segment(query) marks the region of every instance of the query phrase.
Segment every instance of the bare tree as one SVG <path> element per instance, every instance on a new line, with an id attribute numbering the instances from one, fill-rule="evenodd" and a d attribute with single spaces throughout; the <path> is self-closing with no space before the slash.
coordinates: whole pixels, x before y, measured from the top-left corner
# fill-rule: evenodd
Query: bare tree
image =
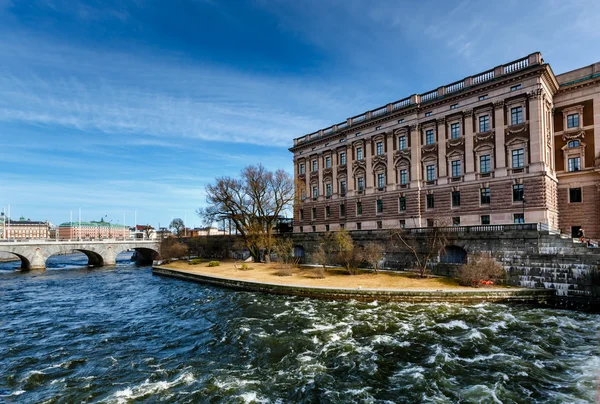
<path id="1" fill-rule="evenodd" d="M 351 275 L 357 273 L 357 268 L 363 260 L 363 255 L 361 249 L 356 246 L 352 238 L 347 230 L 344 229 L 331 234 L 330 243 L 335 263 L 344 267 Z"/>
<path id="2" fill-rule="evenodd" d="M 364 260 L 368 262 L 372 266 L 374 270 L 377 274 L 379 261 L 383 260 L 384 254 L 384 249 L 382 245 L 378 243 L 374 242 L 368 242 L 364 247 L 363 252 Z"/>
<path id="3" fill-rule="evenodd" d="M 182 219 L 180 218 L 176 218 L 171 221 L 171 222 L 169 226 L 170 229 L 173 229 L 178 238 L 181 239 L 182 236 L 185 229 L 185 225 Z"/>
<path id="4" fill-rule="evenodd" d="M 391 233 L 392 243 L 396 242 L 409 251 L 413 257 L 419 274 L 423 278 L 428 271 L 427 266 L 444 251 L 447 241 L 446 223 L 438 219 L 433 219 L 433 226 L 423 228 L 409 229 L 394 229 Z"/>
<path id="5" fill-rule="evenodd" d="M 153 227 L 148 224 L 143 228 L 143 237 L 146 239 L 151 239 L 152 235 L 153 235 L 154 231 Z"/>
<path id="6" fill-rule="evenodd" d="M 292 203 L 294 195 L 294 182 L 290 175 L 280 169 L 274 172 L 267 171 L 261 164 L 254 166 L 248 166 L 242 170 L 240 179 L 228 177 L 220 177 L 216 179 L 216 183 L 206 186 L 207 200 L 208 207 L 198 210 L 198 214 L 204 217 L 225 217 L 230 219 L 241 236 L 246 247 L 255 261 L 259 261 L 261 249 L 265 249 L 265 260 L 269 262 L 274 240 L 274 229 L 278 218 Z"/>

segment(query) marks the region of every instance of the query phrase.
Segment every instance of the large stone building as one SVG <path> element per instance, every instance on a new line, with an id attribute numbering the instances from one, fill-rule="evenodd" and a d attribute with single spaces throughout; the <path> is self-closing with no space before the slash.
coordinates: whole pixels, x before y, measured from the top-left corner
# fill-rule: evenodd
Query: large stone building
<path id="1" fill-rule="evenodd" d="M 478 225 L 533 222 L 570 234 L 585 226 L 587 237 L 600 237 L 600 161 L 600 63 L 555 76 L 539 52 L 422 94 L 417 94 L 350 118 L 343 122 L 295 139 L 293 148 L 298 199 L 294 211 L 294 232 L 330 231 L 339 229 L 358 230 L 432 226 L 438 223 L 452 225 Z"/>
<path id="2" fill-rule="evenodd" d="M 46 221 L 35 221 L 21 217 L 17 220 L 13 220 L 1 214 L 0 219 L 1 223 L 0 224 L 2 238 L 9 240 L 45 239 L 49 238 L 50 224 Z"/>
<path id="3" fill-rule="evenodd" d="M 69 239 L 73 240 L 82 239 L 126 239 L 130 238 L 130 227 L 117 224 L 113 224 L 102 219 L 100 221 L 82 222 L 67 222 L 63 223 L 58 226 L 58 238 L 65 240 Z"/>

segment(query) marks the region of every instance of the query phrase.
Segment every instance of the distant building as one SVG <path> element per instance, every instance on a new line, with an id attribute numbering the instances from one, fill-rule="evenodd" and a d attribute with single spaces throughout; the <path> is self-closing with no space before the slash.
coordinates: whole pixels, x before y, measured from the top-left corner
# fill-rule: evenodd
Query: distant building
<path id="1" fill-rule="evenodd" d="M 223 230 L 219 230 L 218 228 L 214 227 L 202 227 L 204 228 L 199 228 L 189 229 L 187 234 L 191 237 L 206 236 L 221 235 L 225 235 L 228 233 L 227 232 Z"/>
<path id="2" fill-rule="evenodd" d="M 49 237 L 49 233 L 50 227 L 48 221 L 33 221 L 20 216 L 19 220 L 13 220 L 3 215 L 0 218 L 2 218 L 0 225 L 3 228 L 1 233 L 5 239 L 14 239 L 18 240 L 33 239 L 45 239 Z"/>
<path id="3" fill-rule="evenodd" d="M 63 223 L 58 226 L 58 239 L 122 239 L 130 237 L 129 227 L 117 224 L 113 224 L 102 219 L 100 221 L 82 222 L 67 222 Z"/>
<path id="4" fill-rule="evenodd" d="M 131 238 L 138 239 L 146 239 L 155 240 L 157 237 L 157 232 L 152 226 L 148 225 L 135 225 L 134 227 L 130 228 Z"/>
<path id="5" fill-rule="evenodd" d="M 421 94 L 416 94 L 355 116 L 339 123 L 295 139 L 293 147 L 297 197 L 294 209 L 294 232 L 319 232 L 342 229 L 363 230 L 420 227 L 439 225 L 465 226 L 516 223 L 536 223 L 574 235 L 584 226 L 588 237 L 600 239 L 600 63 L 556 75 L 538 52 L 465 78 Z"/>
<path id="6" fill-rule="evenodd" d="M 171 231 L 167 228 L 166 227 L 162 227 L 157 231 L 156 232 L 156 238 L 160 240 L 171 237 L 173 237 L 173 235 Z"/>

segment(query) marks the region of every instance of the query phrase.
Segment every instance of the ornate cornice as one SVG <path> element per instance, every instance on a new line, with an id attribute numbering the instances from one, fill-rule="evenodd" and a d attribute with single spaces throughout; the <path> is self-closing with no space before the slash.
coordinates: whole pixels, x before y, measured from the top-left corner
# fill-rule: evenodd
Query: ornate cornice
<path id="1" fill-rule="evenodd" d="M 377 155 L 373 157 L 372 162 L 372 167 L 374 167 L 379 164 L 387 165 L 387 158 L 386 154 L 382 154 L 384 155 Z"/>
<path id="2" fill-rule="evenodd" d="M 467 117 L 471 117 L 473 114 L 473 110 L 471 109 L 467 110 L 464 110 L 463 112 L 463 116 Z"/>
<path id="3" fill-rule="evenodd" d="M 366 164 L 365 160 L 358 160 L 353 162 L 353 173 L 354 173 L 358 170 L 363 169 L 361 170 L 365 170 Z"/>
<path id="4" fill-rule="evenodd" d="M 457 138 L 459 139 L 454 139 L 448 140 L 446 144 L 447 148 L 447 149 L 456 148 L 464 145 L 465 141 L 465 139 L 463 138 Z"/>
<path id="5" fill-rule="evenodd" d="M 438 147 L 437 142 L 436 144 L 425 146 L 422 147 L 421 152 L 422 155 L 433 153 L 437 153 Z"/>
<path id="6" fill-rule="evenodd" d="M 491 131 L 485 132 L 479 132 L 475 134 L 475 141 L 476 143 L 485 141 L 489 139 L 493 139 L 495 135 L 495 131 L 493 128 Z"/>
<path id="7" fill-rule="evenodd" d="M 563 133 L 562 138 L 565 141 L 579 139 L 584 139 L 585 137 L 585 132 L 584 130 L 580 130 L 582 131 L 567 133 Z"/>
<path id="8" fill-rule="evenodd" d="M 532 91 L 528 93 L 528 95 L 530 98 L 531 99 L 537 99 L 542 97 L 543 91 L 541 88 L 537 88 L 539 89 L 532 90 Z"/>
<path id="9" fill-rule="evenodd" d="M 512 125 L 508 126 L 505 130 L 506 135 L 511 134 L 509 135 L 519 134 L 525 132 L 528 130 L 528 121 L 524 123 L 515 125 Z"/>
<path id="10" fill-rule="evenodd" d="M 503 108 L 505 103 L 504 100 L 498 100 L 493 104 L 495 109 L 498 109 Z"/>

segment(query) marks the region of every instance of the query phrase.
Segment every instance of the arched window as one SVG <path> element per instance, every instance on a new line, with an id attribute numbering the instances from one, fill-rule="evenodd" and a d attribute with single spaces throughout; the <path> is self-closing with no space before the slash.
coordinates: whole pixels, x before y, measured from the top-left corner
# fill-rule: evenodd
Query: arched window
<path id="1" fill-rule="evenodd" d="M 573 148 L 581 146 L 579 140 L 572 140 L 568 142 L 568 148 Z"/>

